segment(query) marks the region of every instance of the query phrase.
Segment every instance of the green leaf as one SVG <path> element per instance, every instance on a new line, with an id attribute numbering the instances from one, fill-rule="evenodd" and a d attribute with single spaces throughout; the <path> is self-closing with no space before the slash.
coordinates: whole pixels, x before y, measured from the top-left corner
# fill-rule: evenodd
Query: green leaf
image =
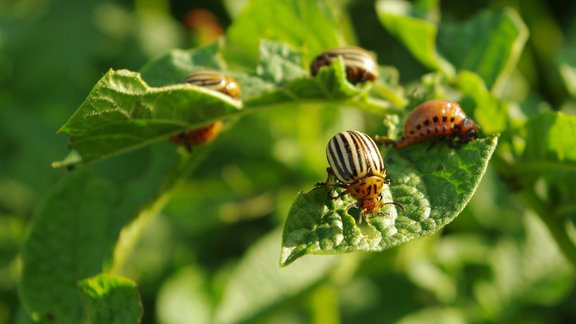
<path id="1" fill-rule="evenodd" d="M 402 41 L 415 58 L 419 60 L 424 65 L 434 70 L 438 70 L 450 75 L 454 73 L 454 69 L 449 62 L 439 55 L 437 50 L 436 39 L 438 31 L 435 23 L 419 17 L 420 12 L 414 9 L 409 2 L 401 0 L 381 0 L 376 3 L 376 11 L 381 22 L 390 33 Z"/>
<path id="2" fill-rule="evenodd" d="M 96 275 L 101 272 L 103 265 L 102 260 L 110 255 L 113 243 L 109 238 L 114 216 L 110 209 L 117 205 L 119 190 L 110 182 L 97 178 L 82 170 L 77 170 L 67 176 L 51 190 L 35 215 L 29 237 L 23 247 L 22 255 L 23 271 L 19 289 L 22 301 L 34 319 L 62 323 L 79 323 L 82 317 L 83 305 L 77 285 L 78 280 Z"/>
<path id="3" fill-rule="evenodd" d="M 526 126 L 526 146 L 523 157 L 525 161 L 531 161 L 532 163 L 543 162 L 542 168 L 550 167 L 550 163 L 561 163 L 575 167 L 576 159 L 576 116 L 566 114 L 559 112 L 545 112 L 531 119 Z"/>
<path id="4" fill-rule="evenodd" d="M 302 54 L 299 52 L 292 50 L 288 44 L 262 40 L 259 49 L 259 63 L 257 69 L 258 76 L 264 80 L 276 84 L 281 85 L 290 80 L 300 77 L 306 76 L 307 72 L 303 69 Z"/>
<path id="5" fill-rule="evenodd" d="M 141 77 L 149 86 L 156 87 L 178 84 L 183 82 L 189 73 L 195 70 L 204 69 L 224 70 L 224 64 L 219 55 L 221 47 L 221 43 L 216 43 L 212 45 L 186 50 L 175 49 L 164 55 L 146 64 L 141 70 Z"/>
<path id="6" fill-rule="evenodd" d="M 368 224 L 360 225 L 347 211 L 347 207 L 355 203 L 348 195 L 336 201 L 330 199 L 326 188 L 315 189 L 298 195 L 289 214 L 284 228 L 282 248 L 281 265 L 287 265 L 305 254 L 325 254 L 344 253 L 356 251 L 380 251 L 436 232 L 449 223 L 460 213 L 474 193 L 497 143 L 497 137 L 492 137 L 473 141 L 456 150 L 444 144 L 437 144 L 433 149 L 428 149 L 429 143 L 418 144 L 402 150 L 392 150 L 386 155 L 388 177 L 392 182 L 388 189 L 383 190 L 384 202 L 394 201 L 403 205 L 404 211 L 392 205 L 384 205 L 379 214 L 371 217 Z"/>
<path id="7" fill-rule="evenodd" d="M 443 22 L 438 24 L 423 18 L 417 7 L 413 8 L 411 4 L 405 1 L 397 0 L 390 1 L 381 0 L 377 2 L 376 9 L 380 20 L 387 30 L 402 41 L 415 58 L 431 69 L 440 71 L 450 76 L 454 74 L 454 70 L 470 70 L 481 76 L 489 89 L 499 91 L 503 86 L 506 78 L 514 68 L 519 58 L 528 36 L 528 30 L 516 11 L 508 8 L 491 12 L 483 12 L 462 23 Z"/>
<path id="8" fill-rule="evenodd" d="M 168 278 L 162 286 L 158 295 L 157 310 L 159 322 L 167 324 L 211 323 L 212 306 L 207 285 L 207 279 L 198 268 L 189 266 L 180 270 L 175 274 Z"/>
<path id="9" fill-rule="evenodd" d="M 462 23 L 455 23 L 443 22 L 439 27 L 437 42 L 439 53 L 449 61 L 459 70 L 472 70 L 482 77 L 488 88 L 498 91 L 503 87 L 507 77 L 515 67 L 522 52 L 525 43 L 528 37 L 528 30 L 516 11 L 508 8 L 491 12 L 483 12 Z"/>
<path id="10" fill-rule="evenodd" d="M 236 101 L 223 94 L 179 82 L 191 71 L 208 66 L 219 68 L 217 57 L 217 47 L 213 46 L 186 51 L 176 50 L 150 63 L 143 69 L 142 76 L 160 87 L 151 87 L 143 81 L 140 74 L 126 70 L 110 71 L 96 84 L 84 102 L 59 131 L 69 136 L 71 141 L 70 147 L 78 153 L 82 162 L 87 163 L 139 148 L 159 140 L 165 140 L 171 135 L 218 120 L 280 106 L 297 103 L 328 103 L 334 101 L 338 103 L 381 114 L 391 109 L 391 103 L 385 100 L 373 100 L 368 97 L 371 84 L 353 85 L 347 81 L 344 63 L 340 57 L 331 65 L 321 69 L 316 77 L 311 77 L 301 68 L 302 58 L 299 52 L 291 50 L 287 44 L 262 40 L 260 50 L 262 58 L 255 74 L 228 72 L 240 85 L 243 103 Z M 386 98 L 398 103 L 402 97 L 387 89 Z M 61 166 L 80 161 L 76 154 L 73 160 L 57 162 L 53 165 Z"/>
<path id="11" fill-rule="evenodd" d="M 316 55 L 325 50 L 342 44 L 341 25 L 330 9 L 326 1 L 288 0 L 269 1 L 265 0 L 250 0 L 227 32 L 226 36 L 227 40 L 226 56 L 232 61 L 246 66 L 256 66 L 258 59 L 258 51 L 260 39 L 285 42 L 294 48 L 303 50 L 312 55 Z"/>
<path id="12" fill-rule="evenodd" d="M 215 323 L 236 323 L 248 320 L 274 304 L 291 297 L 309 288 L 324 278 L 329 272 L 333 270 L 338 260 L 338 257 L 312 258 L 306 259 L 287 269 L 281 269 L 278 263 L 279 252 L 277 248 L 277 243 L 280 239 L 281 235 L 279 230 L 274 230 L 254 244 L 228 277 L 228 283 L 225 289 L 220 303 L 216 311 L 215 318 Z"/>
<path id="13" fill-rule="evenodd" d="M 225 95 L 186 84 L 180 84 L 156 88 L 150 87 L 141 79 L 139 74 L 125 70 L 115 71 L 111 70 L 97 83 L 84 102 L 60 130 L 71 138 L 70 147 L 78 152 L 85 163 L 137 148 L 151 142 L 160 140 L 182 131 L 209 123 L 241 108 L 241 104 Z"/>
<path id="14" fill-rule="evenodd" d="M 522 225 L 523 234 L 516 237 L 509 235 L 496 244 L 490 244 L 488 253 L 485 257 L 485 261 L 491 266 L 492 284 L 488 285 L 483 282 L 476 282 L 475 297 L 484 316 L 495 313 L 504 318 L 508 317 L 511 308 L 517 305 L 540 305 L 544 306 L 555 305 L 566 298 L 570 293 L 569 283 L 573 280 L 573 269 L 561 253 L 558 247 L 558 242 L 551 237 L 550 233 L 535 216 L 528 212 Z M 454 254 L 453 250 L 449 253 Z"/>
<path id="15" fill-rule="evenodd" d="M 89 299 L 87 322 L 92 323 L 115 323 L 119 324 L 128 323 L 136 323 L 140 322 L 142 314 L 142 307 L 137 289 L 135 283 L 128 279 L 108 274 L 101 274 L 94 277 L 83 280 L 78 284 L 81 290 Z"/>
<path id="16" fill-rule="evenodd" d="M 561 49 L 556 60 L 558 65 L 559 70 L 565 86 L 567 90 L 572 97 L 576 97 L 576 44 L 570 44 L 565 48 Z"/>
<path id="17" fill-rule="evenodd" d="M 123 229 L 142 213 L 147 219 L 160 209 L 165 200 L 157 199 L 174 184 L 174 179 L 166 177 L 167 170 L 185 170 L 196 164 L 189 160 L 184 161 L 189 165 L 174 168 L 177 158 L 177 154 L 168 154 L 175 149 L 168 144 L 139 151 L 99 164 L 101 173 L 108 174 L 112 181 L 102 176 L 96 175 L 94 171 L 80 167 L 66 173 L 49 191 L 33 217 L 29 235 L 22 248 L 22 272 L 19 288 L 22 302 L 34 319 L 68 323 L 79 323 L 85 305 L 77 285 L 78 281 L 99 274 L 106 268 L 116 266 L 122 261 L 121 255 L 129 248 L 126 233 Z"/>
<path id="18" fill-rule="evenodd" d="M 464 97 L 460 100 L 460 104 L 464 107 L 470 106 L 475 107 L 471 115 L 476 123 L 480 126 L 481 130 L 484 134 L 492 134 L 502 132 L 506 130 L 508 125 L 508 104 L 498 98 L 487 89 L 485 84 L 479 75 L 468 71 L 463 71 L 458 74 L 456 81 L 457 85 Z M 473 104 L 467 104 L 471 100 Z"/>

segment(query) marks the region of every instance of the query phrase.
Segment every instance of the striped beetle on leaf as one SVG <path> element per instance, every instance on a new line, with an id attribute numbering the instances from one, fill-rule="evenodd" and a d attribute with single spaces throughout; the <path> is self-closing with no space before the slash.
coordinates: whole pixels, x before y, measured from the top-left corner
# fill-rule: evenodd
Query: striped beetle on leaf
<path id="1" fill-rule="evenodd" d="M 211 90 L 220 92 L 229 96 L 234 99 L 240 99 L 240 86 L 235 80 L 219 71 L 207 70 L 200 70 L 192 73 L 186 78 L 184 82 Z M 206 143 L 216 138 L 222 126 L 222 121 L 219 120 L 211 124 L 183 132 L 171 137 L 170 140 L 176 144 L 184 146 L 189 151 L 191 151 L 192 147 Z"/>
<path id="2" fill-rule="evenodd" d="M 384 204 L 393 204 L 403 209 L 400 204 L 393 202 L 382 203 L 382 190 L 384 184 L 390 184 L 389 180 L 385 179 L 387 173 L 384 162 L 378 148 L 372 139 L 367 134 L 352 130 L 338 133 L 329 140 L 326 150 L 327 159 L 329 164 L 327 169 L 328 177 L 324 183 L 317 183 L 317 187 L 325 186 L 329 188 L 338 187 L 345 190 L 335 196 L 331 190 L 329 194 L 331 199 L 338 199 L 349 193 L 355 199 L 361 215 L 358 223 L 362 223 L 362 217 L 366 222 L 368 214 L 374 214 Z M 333 182 L 329 181 L 335 177 L 337 181 Z"/>
<path id="3" fill-rule="evenodd" d="M 362 82 L 369 81 L 374 81 L 378 76 L 378 66 L 371 54 L 362 48 L 349 46 L 349 47 L 334 48 L 326 51 L 317 56 L 312 62 L 310 66 L 310 71 L 312 76 L 316 76 L 320 68 L 331 64 L 340 56 L 343 58 L 346 70 L 347 78 L 349 82 L 355 85 Z"/>

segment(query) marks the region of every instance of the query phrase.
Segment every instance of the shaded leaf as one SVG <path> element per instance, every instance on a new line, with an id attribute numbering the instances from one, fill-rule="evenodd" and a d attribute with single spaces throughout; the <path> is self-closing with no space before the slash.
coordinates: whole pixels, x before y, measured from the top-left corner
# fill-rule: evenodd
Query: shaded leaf
<path id="1" fill-rule="evenodd" d="M 338 258 L 334 257 L 316 258 L 310 258 L 303 260 L 292 267 L 283 269 L 278 265 L 279 252 L 276 245 L 281 236 L 279 230 L 274 230 L 254 244 L 229 276 L 227 285 L 225 289 L 220 303 L 216 311 L 215 323 L 235 323 L 244 321 L 258 314 L 267 308 L 312 286 L 324 278 L 335 266 Z"/>
<path id="2" fill-rule="evenodd" d="M 22 256 L 23 268 L 20 289 L 21 298 L 32 317 L 37 320 L 51 320 L 58 323 L 79 323 L 83 315 L 83 305 L 80 291 L 77 286 L 78 280 L 96 275 L 102 270 L 102 260 L 110 255 L 113 243 L 109 238 L 114 216 L 110 209 L 118 203 L 118 190 L 109 182 L 93 176 L 86 172 L 79 170 L 66 177 L 52 189 L 35 215 L 30 235 L 23 247 Z"/>
<path id="3" fill-rule="evenodd" d="M 386 157 L 388 172 L 388 176 L 392 181 L 390 187 L 383 190 L 384 202 L 394 201 L 403 205 L 404 211 L 392 205 L 384 205 L 380 213 L 371 217 L 368 224 L 358 225 L 354 217 L 347 212 L 347 207 L 355 203 L 348 195 L 343 199 L 334 201 L 327 197 L 327 189 L 322 188 L 299 194 L 290 211 L 284 229 L 283 237 L 281 263 L 285 265 L 306 254 L 325 254 L 344 253 L 356 251 L 380 251 L 436 232 L 455 218 L 465 206 L 476 189 L 497 143 L 497 139 L 493 137 L 470 142 L 456 151 L 444 144 L 438 144 L 433 149 L 427 150 L 428 143 L 418 144 L 402 150 L 391 150 Z"/>
<path id="4" fill-rule="evenodd" d="M 123 156 L 121 162 L 116 159 L 111 161 L 113 172 L 119 172 L 111 175 L 112 181 L 85 168 L 79 168 L 67 173 L 50 189 L 34 216 L 28 237 L 22 246 L 22 272 L 19 288 L 22 301 L 32 318 L 37 320 L 52 319 L 56 322 L 71 323 L 79 323 L 85 305 L 77 285 L 78 281 L 100 274 L 106 266 L 116 266 L 123 261 L 122 256 L 129 247 L 127 235 L 122 229 L 142 213 L 148 219 L 165 201 L 154 202 L 158 197 L 173 184 L 173 180 L 164 176 L 174 166 L 177 155 L 167 154 L 174 149 L 169 146 L 157 146 L 150 150 L 144 150 Z M 182 166 L 174 172 L 178 172 L 189 167 Z M 106 168 L 106 162 L 99 165 Z"/>
<path id="5" fill-rule="evenodd" d="M 90 323 L 115 323 L 119 324 L 128 323 L 139 323 L 142 315 L 142 307 L 137 289 L 135 283 L 128 279 L 108 274 L 102 274 L 84 280 L 79 283 L 80 290 L 89 298 L 87 320 Z"/>

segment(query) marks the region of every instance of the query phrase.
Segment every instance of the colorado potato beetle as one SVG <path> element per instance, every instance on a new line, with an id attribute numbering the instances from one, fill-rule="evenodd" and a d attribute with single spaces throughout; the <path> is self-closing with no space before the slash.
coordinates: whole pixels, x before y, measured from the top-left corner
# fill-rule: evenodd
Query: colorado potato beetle
<path id="1" fill-rule="evenodd" d="M 337 134 L 329 140 L 326 150 L 326 154 L 329 165 L 327 169 L 328 175 L 326 182 L 320 183 L 316 186 L 339 187 L 345 190 L 335 196 L 331 190 L 329 193 L 331 199 L 337 199 L 342 197 L 347 194 L 356 200 L 361 216 L 358 223 L 361 223 L 363 217 L 367 222 L 367 214 L 373 214 L 384 204 L 394 204 L 402 208 L 399 204 L 392 202 L 383 203 L 381 193 L 384 184 L 390 184 L 389 180 L 385 179 L 387 173 L 384 162 L 378 148 L 373 140 L 366 134 L 356 131 L 346 131 Z M 335 177 L 337 181 L 330 182 Z"/>
<path id="2" fill-rule="evenodd" d="M 432 139 L 436 140 L 449 139 L 449 145 L 456 147 L 477 138 L 478 127 L 473 120 L 466 116 L 458 103 L 446 100 L 429 100 L 416 107 L 408 116 L 405 122 L 403 137 L 394 143 L 396 148 L 403 148 L 409 145 Z"/>
<path id="3" fill-rule="evenodd" d="M 202 70 L 194 72 L 187 77 L 184 82 L 194 85 L 223 93 L 235 99 L 240 99 L 240 88 L 238 83 L 230 77 L 225 75 L 221 72 L 209 70 Z M 184 132 L 178 134 L 170 138 L 175 144 L 184 146 L 189 151 L 191 151 L 192 147 L 206 143 L 214 139 L 218 134 L 222 126 L 222 121 L 216 121 L 214 123 Z"/>
<path id="4" fill-rule="evenodd" d="M 312 76 L 316 76 L 320 68 L 331 64 L 340 56 L 343 58 L 346 70 L 347 78 L 349 82 L 355 85 L 361 82 L 370 81 L 374 81 L 378 76 L 378 66 L 371 54 L 362 48 L 354 47 L 343 47 L 328 50 L 317 56 L 312 62 L 310 66 L 310 71 Z"/>

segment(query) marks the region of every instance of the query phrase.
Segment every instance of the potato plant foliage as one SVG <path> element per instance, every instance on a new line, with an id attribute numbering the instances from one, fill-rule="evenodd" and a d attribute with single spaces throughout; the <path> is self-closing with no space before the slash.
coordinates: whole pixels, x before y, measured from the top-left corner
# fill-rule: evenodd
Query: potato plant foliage
<path id="1" fill-rule="evenodd" d="M 7 142 L 0 149 L 24 159 L 6 158 L 6 170 L 14 175 L 0 178 L 0 242 L 2 286 L 17 286 L 18 298 L 0 304 L 0 319 L 47 323 L 202 323 L 275 322 L 288 319 L 305 322 L 346 323 L 361 317 L 376 322 L 523 322 L 528 310 L 540 309 L 530 320 L 544 323 L 552 312 L 558 321 L 576 321 L 567 304 L 576 294 L 573 284 L 576 265 L 576 242 L 572 234 L 576 219 L 576 116 L 576 85 L 575 42 L 550 47 L 532 27 L 534 17 L 522 13 L 540 11 L 528 4 L 483 8 L 441 7 L 439 1 L 378 0 L 373 3 L 360 1 L 248 0 L 243 2 L 217 1 L 211 9 L 230 23 L 220 23 L 207 12 L 191 8 L 188 16 L 136 1 L 133 12 L 117 2 L 65 5 L 59 9 L 93 27 L 77 30 L 86 38 L 73 40 L 79 50 L 62 46 L 79 60 L 59 58 L 44 67 L 53 75 L 64 66 L 99 72 L 80 92 L 81 83 L 34 84 L 40 98 L 57 100 L 43 107 L 55 110 L 44 126 L 25 112 L 0 112 L 0 130 Z M 479 138 L 456 148 L 443 141 L 423 142 L 401 149 L 380 145 L 390 182 L 382 191 L 383 201 L 402 205 L 384 204 L 361 225 L 355 201 L 348 195 L 331 200 L 328 188 L 314 185 L 326 179 L 325 143 L 337 132 L 353 129 L 391 139 L 401 138 L 405 117 L 415 107 L 429 99 L 455 100 L 479 126 Z M 309 70 L 311 60 L 327 49 L 351 45 L 360 46 L 377 56 L 379 79 L 352 85 L 346 77 L 346 61 L 340 57 L 311 77 Z M 208 69 L 221 71 L 239 81 L 242 100 L 182 82 L 190 72 Z M 221 120 L 225 127 L 214 141 L 187 151 L 170 143 L 170 136 Z M 45 26 L 63 44 L 73 18 L 59 19 L 51 4 L 46 4 Z M 11 91 L 0 92 L 10 108 L 19 100 L 33 105 L 35 98 L 18 95 L 19 78 L 14 80 Z M 119 55 L 125 60 L 85 68 L 81 64 L 97 52 L 104 58 Z M 15 50 L 0 58 L 0 70 L 21 64 Z M 549 31 L 576 37 L 576 26 L 560 22 Z M 18 36 L 6 23 L 6 43 L 18 48 Z M 73 89 L 80 95 L 54 99 L 57 95 Z M 12 127 L 26 119 L 28 132 Z M 69 73 L 71 80 L 81 79 L 87 72 Z M 546 68 L 528 66 L 549 58 Z M 18 17 L 13 24 L 35 24 Z M 555 81 L 553 88 L 533 89 Z M 33 214 L 25 225 L 20 215 Z M 140 27 L 122 27 L 122 21 Z M 555 70 L 553 75 L 532 75 Z M 194 25 L 201 15 L 204 25 Z M 18 305 L 18 314 L 8 310 Z"/>

